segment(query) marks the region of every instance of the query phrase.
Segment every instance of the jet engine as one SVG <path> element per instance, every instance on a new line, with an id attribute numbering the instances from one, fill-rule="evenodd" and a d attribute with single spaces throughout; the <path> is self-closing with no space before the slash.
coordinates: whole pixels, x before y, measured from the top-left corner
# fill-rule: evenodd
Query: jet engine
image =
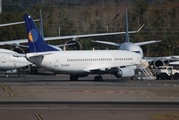
<path id="1" fill-rule="evenodd" d="M 129 67 L 124 67 L 126 68 L 119 68 L 117 72 L 114 73 L 114 75 L 118 78 L 122 78 L 120 77 L 126 78 L 130 78 L 134 76 L 135 74 L 135 72 L 133 68 Z"/>
<path id="2" fill-rule="evenodd" d="M 25 52 L 22 48 L 18 47 L 19 48 L 14 48 L 13 51 L 16 51 L 14 52 L 25 54 Z"/>
<path id="3" fill-rule="evenodd" d="M 65 46 L 64 45 L 64 50 L 67 50 L 65 49 L 70 50 L 82 50 L 82 45 L 77 41 L 71 40 L 69 41 L 68 41 L 64 44 L 68 44 L 75 43 L 73 45 Z"/>
<path id="4" fill-rule="evenodd" d="M 150 64 L 153 65 L 154 68 L 159 68 L 157 67 L 163 66 L 169 63 L 169 61 L 167 60 L 157 59 L 155 60 Z"/>

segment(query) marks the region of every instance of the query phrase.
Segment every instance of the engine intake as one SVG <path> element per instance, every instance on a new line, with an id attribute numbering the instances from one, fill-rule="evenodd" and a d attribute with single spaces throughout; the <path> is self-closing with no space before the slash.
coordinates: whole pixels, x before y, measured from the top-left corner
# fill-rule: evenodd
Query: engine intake
<path id="1" fill-rule="evenodd" d="M 168 60 L 165 60 L 157 59 L 151 64 L 155 67 L 153 68 L 157 68 L 161 66 L 165 66 L 164 65 L 169 63 Z"/>
<path id="2" fill-rule="evenodd" d="M 82 45 L 77 41 L 72 40 L 68 41 L 64 44 L 69 44 L 74 43 L 74 45 L 64 46 L 64 49 L 66 49 L 66 48 L 70 50 L 82 50 Z"/>
<path id="3" fill-rule="evenodd" d="M 22 48 L 18 47 L 19 48 L 15 48 L 12 50 L 18 53 L 22 53 L 25 54 L 25 52 Z"/>

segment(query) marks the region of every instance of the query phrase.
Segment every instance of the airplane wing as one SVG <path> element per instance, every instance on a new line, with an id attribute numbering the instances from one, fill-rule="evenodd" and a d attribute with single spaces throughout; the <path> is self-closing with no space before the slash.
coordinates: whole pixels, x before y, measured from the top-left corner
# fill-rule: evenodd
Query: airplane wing
<path id="1" fill-rule="evenodd" d="M 118 71 L 118 69 L 123 68 L 129 67 L 133 67 L 137 65 L 138 64 L 130 64 L 132 65 L 120 66 L 116 66 L 110 67 L 112 66 L 101 68 L 91 68 L 83 70 L 85 73 L 95 73 L 99 72 L 104 73 L 113 73 Z"/>
<path id="2" fill-rule="evenodd" d="M 105 36 L 116 35 L 125 34 L 125 32 L 115 32 L 113 33 L 107 33 L 93 34 L 89 34 L 79 35 L 65 36 L 50 37 L 47 37 L 43 39 L 47 41 L 51 40 L 55 40 L 66 39 L 70 39 L 75 40 L 77 38 L 86 38 L 91 37 L 95 37 L 99 36 L 97 37 L 101 36 Z M 128 33 L 135 33 L 138 31 L 131 31 Z"/>
<path id="3" fill-rule="evenodd" d="M 118 67 L 116 66 L 117 67 L 113 67 L 99 68 L 93 68 L 82 70 L 86 73 L 90 73 L 103 72 L 116 72 Z"/>
<path id="4" fill-rule="evenodd" d="M 42 53 L 27 53 L 26 56 L 27 58 L 31 58 L 41 56 L 53 54 L 50 52 L 44 52 Z"/>
<path id="5" fill-rule="evenodd" d="M 104 44 L 109 45 L 116 46 L 120 47 L 121 43 L 117 43 L 111 42 L 102 41 L 96 40 L 98 41 L 92 40 L 91 39 L 92 42 Z M 140 46 L 154 43 L 161 42 L 161 40 L 155 40 L 151 41 L 147 41 L 145 42 L 133 43 L 139 45 Z"/>
<path id="6" fill-rule="evenodd" d="M 1 27 L 13 25 L 22 24 L 26 22 L 24 21 L 19 22 L 9 23 L 4 24 L 0 24 L 0 28 Z M 39 21 L 38 18 L 37 20 L 33 20 L 35 21 Z"/>
<path id="7" fill-rule="evenodd" d="M 19 44 L 22 43 L 26 43 L 29 41 L 26 39 L 22 39 L 20 40 L 12 40 L 8 41 L 0 42 L 0 46 L 5 45 L 16 46 L 23 47 L 27 47 L 28 49 L 28 46 L 22 45 Z M 73 45 L 76 43 L 69 43 L 71 44 L 67 44 L 55 45 L 59 47 L 66 46 Z M 45 39 L 45 41 L 49 41 L 49 39 Z"/>
<path id="8" fill-rule="evenodd" d="M 161 42 L 161 40 L 154 40 L 152 41 L 148 41 L 144 42 L 134 43 L 140 46 L 150 44 L 154 43 Z"/>
<path id="9" fill-rule="evenodd" d="M 6 45 L 19 46 L 20 43 L 27 43 L 29 41 L 26 39 L 23 39 L 19 40 L 13 40 L 0 42 L 1 47 L 2 45 Z"/>
<path id="10" fill-rule="evenodd" d="M 7 26 L 20 24 L 25 23 L 25 21 L 20 22 L 10 23 L 4 24 L 0 24 L 0 28 L 1 27 Z"/>
<path id="11" fill-rule="evenodd" d="M 119 43 L 110 42 L 102 41 L 96 40 L 98 41 L 91 40 L 92 42 L 104 44 L 109 45 L 120 47 L 121 44 Z"/>
<path id="12" fill-rule="evenodd" d="M 44 38 L 45 41 L 54 40 L 66 39 L 70 39 L 75 40 L 77 38 L 82 38 L 95 37 L 104 36 L 117 35 L 126 34 L 126 32 L 114 32 L 112 33 L 106 33 L 92 34 L 77 35 L 66 36 L 62 36 L 52 37 L 48 37 Z M 145 24 L 144 24 L 136 31 L 130 31 L 127 33 L 136 33 L 140 31 L 141 29 Z"/>
<path id="13" fill-rule="evenodd" d="M 74 39 L 75 40 L 77 38 L 85 38 L 90 37 L 101 36 L 110 35 L 114 35 L 125 34 L 125 32 L 118 32 L 114 33 L 108 33 L 94 34 L 79 35 L 66 36 L 62 36 L 52 37 L 45 37 L 44 40 L 47 41 L 55 40 L 68 39 Z M 22 43 L 26 43 L 29 41 L 26 39 L 23 39 L 19 40 L 13 40 L 0 42 L 1 47 L 3 45 L 7 45 L 20 46 L 18 45 Z M 135 33 L 137 31 L 131 31 L 131 33 Z"/>
<path id="14" fill-rule="evenodd" d="M 145 59 L 149 62 L 151 62 L 157 60 L 167 61 L 170 62 L 179 61 L 179 55 L 178 58 L 173 56 L 167 56 L 165 57 L 144 57 L 144 59 Z"/>
<path id="15" fill-rule="evenodd" d="M 84 38 L 102 36 L 118 35 L 122 34 L 126 34 L 126 32 L 115 32 L 111 33 L 106 33 L 92 34 L 77 35 L 66 36 L 62 36 L 50 37 L 45 37 L 44 40 L 47 41 L 56 40 L 69 39 L 76 40 L 78 38 Z M 29 41 L 26 39 L 22 39 L 18 40 L 12 40 L 0 42 L 0 46 L 5 45 L 11 45 L 20 46 L 18 45 L 22 43 L 26 43 Z M 136 31 L 129 31 L 129 33 L 135 33 L 139 32 L 144 25 L 143 25 Z"/>

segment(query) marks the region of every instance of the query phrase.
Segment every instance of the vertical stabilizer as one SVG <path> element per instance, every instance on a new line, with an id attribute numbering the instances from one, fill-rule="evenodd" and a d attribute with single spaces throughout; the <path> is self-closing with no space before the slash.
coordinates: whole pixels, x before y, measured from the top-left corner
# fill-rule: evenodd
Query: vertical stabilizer
<path id="1" fill-rule="evenodd" d="M 128 12 L 126 8 L 126 42 L 130 42 L 129 38 L 128 27 Z"/>
<path id="2" fill-rule="evenodd" d="M 25 13 L 24 17 L 26 29 L 26 33 L 28 40 L 29 48 L 30 52 L 38 52 L 53 51 L 58 51 L 58 50 L 46 44 L 44 40 L 40 34 L 33 20 L 30 15 L 26 14 Z"/>
<path id="3" fill-rule="evenodd" d="M 42 37 L 43 39 L 44 37 L 43 26 L 42 17 L 42 13 L 40 9 L 40 33 Z"/>

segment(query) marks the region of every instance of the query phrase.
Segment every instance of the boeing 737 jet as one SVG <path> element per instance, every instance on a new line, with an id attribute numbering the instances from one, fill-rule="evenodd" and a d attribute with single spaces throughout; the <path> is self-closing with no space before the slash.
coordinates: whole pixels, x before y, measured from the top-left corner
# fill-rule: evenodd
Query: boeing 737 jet
<path id="1" fill-rule="evenodd" d="M 70 80 L 78 80 L 79 77 L 84 77 L 89 75 L 90 74 L 98 74 L 98 76 L 95 76 L 94 80 L 101 80 L 103 79 L 101 75 L 102 74 L 114 74 L 117 78 L 124 77 L 133 77 L 135 73 L 135 70 L 131 66 L 135 67 L 144 63 L 144 62 L 141 55 L 137 53 L 128 51 L 118 50 L 94 50 L 68 51 L 59 51 L 51 46 L 47 45 L 38 30 L 30 15 L 26 14 L 24 17 L 25 22 L 29 48 L 30 52 L 26 54 L 27 59 L 38 66 L 56 73 L 63 74 L 69 74 L 70 76 Z"/>

